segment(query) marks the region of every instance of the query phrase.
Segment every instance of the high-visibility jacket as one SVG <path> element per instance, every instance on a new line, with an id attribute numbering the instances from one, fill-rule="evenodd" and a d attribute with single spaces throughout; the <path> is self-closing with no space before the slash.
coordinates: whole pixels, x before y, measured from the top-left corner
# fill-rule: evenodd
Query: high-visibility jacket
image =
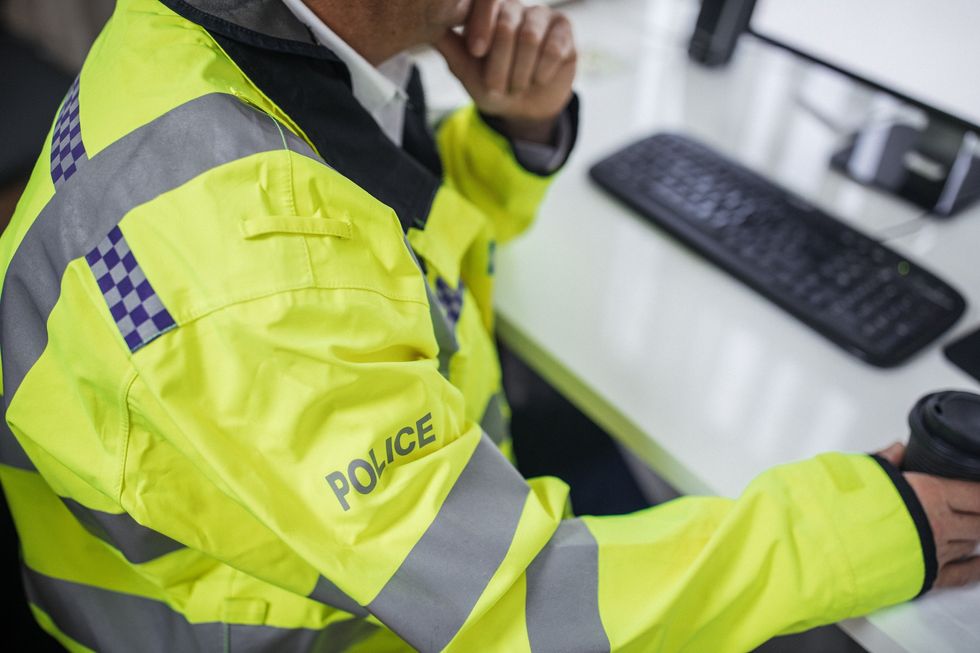
<path id="1" fill-rule="evenodd" d="M 497 651 L 741 651 L 772 636 L 869 612 L 914 597 L 935 572 L 921 508 L 894 470 L 865 455 L 830 454 L 765 472 L 738 498 L 688 498 L 626 516 L 568 518 L 566 486 L 554 478 L 523 479 L 507 459 L 506 411 L 492 334 L 493 248 L 528 226 L 549 181 L 520 167 L 507 142 L 470 107 L 444 122 L 434 144 L 419 125 L 424 109 L 414 102 L 404 150 L 390 143 L 352 97 L 346 69 L 273 0 L 121 0 L 62 107 L 11 225 L 0 241 L 0 344 L 6 433 L 0 435 L 0 476 L 22 541 L 25 585 L 36 620 L 71 650 L 80 651 Z"/>

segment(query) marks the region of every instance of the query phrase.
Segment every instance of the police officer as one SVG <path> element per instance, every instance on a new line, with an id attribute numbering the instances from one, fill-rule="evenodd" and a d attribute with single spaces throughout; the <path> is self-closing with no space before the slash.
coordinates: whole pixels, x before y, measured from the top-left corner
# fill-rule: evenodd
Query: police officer
<path id="1" fill-rule="evenodd" d="M 62 105 L 34 175 L 1 244 L 0 347 L 6 433 L 0 434 L 0 475 L 22 540 L 27 594 L 39 623 L 71 650 L 128 651 L 467 651 L 746 650 L 774 635 L 863 614 L 942 585 L 974 581 L 980 566 L 969 554 L 980 535 L 980 494 L 976 486 L 897 472 L 900 448 L 878 457 L 830 454 L 762 473 L 739 499 L 687 498 L 624 517 L 567 517 L 567 487 L 553 478 L 523 479 L 509 462 L 510 442 L 493 337 L 492 291 L 495 247 L 524 230 L 574 141 L 578 105 L 571 92 L 576 54 L 568 21 L 552 11 L 507 0 L 242 0 L 121 0 Z M 422 43 L 434 43 L 475 100 L 429 133 L 418 74 L 401 51 Z"/>

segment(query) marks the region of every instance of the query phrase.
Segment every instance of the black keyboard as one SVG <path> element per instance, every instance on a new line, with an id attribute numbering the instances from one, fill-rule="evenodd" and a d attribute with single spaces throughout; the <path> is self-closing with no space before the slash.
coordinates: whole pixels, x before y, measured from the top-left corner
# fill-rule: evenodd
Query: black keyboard
<path id="1" fill-rule="evenodd" d="M 659 134 L 631 145 L 592 167 L 592 179 L 664 230 L 840 346 L 878 367 L 896 366 L 939 337 L 963 314 L 967 303 L 957 291 L 931 273 L 869 237 L 816 208 L 808 202 L 690 138 L 673 134 Z"/>

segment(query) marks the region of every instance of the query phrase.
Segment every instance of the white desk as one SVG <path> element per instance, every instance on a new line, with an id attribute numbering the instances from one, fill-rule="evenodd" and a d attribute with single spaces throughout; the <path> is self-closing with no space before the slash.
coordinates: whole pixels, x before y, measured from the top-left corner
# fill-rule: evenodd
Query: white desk
<path id="1" fill-rule="evenodd" d="M 873 451 L 907 435 L 906 412 L 926 392 L 949 387 L 979 390 L 977 382 L 946 362 L 937 343 L 899 369 L 884 371 L 864 365 L 724 273 L 691 254 L 601 192 L 587 177 L 589 165 L 630 141 L 656 131 L 677 130 L 694 135 L 872 234 L 895 233 L 921 212 L 903 202 L 865 188 L 829 170 L 827 162 L 842 138 L 803 105 L 816 105 L 842 122 L 857 124 L 879 98 L 844 78 L 749 38 L 743 39 L 733 64 L 723 70 L 706 70 L 687 61 L 686 45 L 699 4 L 694 0 L 592 0 L 568 6 L 583 54 L 578 88 L 584 109 L 580 145 L 549 196 L 532 231 L 500 252 L 498 295 L 499 330 L 505 341 L 583 410 L 683 492 L 737 495 L 755 475 L 774 465 L 831 450 Z M 853 637 L 872 651 L 980 651 L 980 588 L 938 594 L 842 625 Z M 980 235 L 980 207 L 947 223 L 932 224 L 889 243 L 954 284 L 972 303 L 965 317 L 941 342 L 946 342 L 980 324 L 980 268 L 975 261 Z M 436 106 L 459 101 L 434 58 L 423 58 Z"/>

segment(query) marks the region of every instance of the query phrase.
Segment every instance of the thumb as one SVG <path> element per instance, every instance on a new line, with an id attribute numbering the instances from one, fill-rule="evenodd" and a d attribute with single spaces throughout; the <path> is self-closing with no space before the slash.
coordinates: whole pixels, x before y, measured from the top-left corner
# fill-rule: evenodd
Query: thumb
<path id="1" fill-rule="evenodd" d="M 482 60 L 473 57 L 468 50 L 464 38 L 452 30 L 447 30 L 440 40 L 435 42 L 434 46 L 446 61 L 452 74 L 457 77 L 470 92 L 479 88 L 482 75 Z"/>
<path id="2" fill-rule="evenodd" d="M 904 459 L 906 446 L 903 443 L 896 442 L 891 445 L 877 454 L 886 460 L 896 467 L 900 468 Z"/>

